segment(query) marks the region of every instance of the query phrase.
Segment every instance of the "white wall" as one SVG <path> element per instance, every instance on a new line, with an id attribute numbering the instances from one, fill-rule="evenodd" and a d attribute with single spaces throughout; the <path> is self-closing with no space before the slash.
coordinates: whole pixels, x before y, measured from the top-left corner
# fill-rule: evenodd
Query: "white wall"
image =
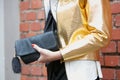
<path id="1" fill-rule="evenodd" d="M 4 72 L 5 68 L 4 70 L 5 66 L 5 62 L 4 64 L 5 61 L 4 50 L 4 0 L 0 0 L 0 80 L 5 80 L 5 70 Z"/>
<path id="2" fill-rule="evenodd" d="M 14 44 L 16 39 L 19 39 L 19 21 L 20 23 L 19 19 L 20 21 L 19 16 L 19 0 L 0 0 L 0 45 L 3 45 L 1 46 L 0 47 L 0 80 L 20 80 L 20 74 L 17 74 L 13 73 L 11 65 L 11 61 L 14 54 Z"/>

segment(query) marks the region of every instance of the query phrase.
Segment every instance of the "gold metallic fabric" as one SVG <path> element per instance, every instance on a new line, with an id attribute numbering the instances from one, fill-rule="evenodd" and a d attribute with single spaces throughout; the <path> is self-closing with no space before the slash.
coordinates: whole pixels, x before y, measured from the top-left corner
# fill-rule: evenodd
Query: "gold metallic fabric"
<path id="1" fill-rule="evenodd" d="M 110 39 L 111 27 L 111 18 L 110 5 L 109 0 L 59 0 L 57 10 L 57 19 L 58 29 L 58 33 L 60 40 L 62 46 L 61 49 L 60 48 L 63 58 L 64 61 L 79 60 L 98 60 L 99 54 L 99 49 L 105 46 L 109 43 Z"/>

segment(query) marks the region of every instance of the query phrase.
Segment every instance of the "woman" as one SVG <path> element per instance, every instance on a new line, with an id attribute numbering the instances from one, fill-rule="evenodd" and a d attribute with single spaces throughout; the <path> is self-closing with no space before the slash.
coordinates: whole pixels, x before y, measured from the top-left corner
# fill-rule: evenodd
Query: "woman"
<path id="1" fill-rule="evenodd" d="M 51 10 L 54 18 L 56 20 L 58 31 L 58 35 L 62 46 L 59 51 L 52 51 L 41 48 L 34 44 L 33 47 L 35 49 L 39 52 L 41 53 L 41 55 L 39 59 L 40 62 L 51 62 L 57 60 L 61 60 L 61 62 L 65 62 L 65 67 L 68 80 L 95 80 L 99 78 L 102 78 L 102 75 L 99 60 L 98 62 L 99 56 L 99 50 L 103 47 L 104 47 L 109 43 L 110 39 L 111 24 L 111 20 L 110 5 L 109 0 L 53 0 L 47 1 L 49 0 L 44 0 L 45 5 L 46 17 L 47 19 L 48 11 L 50 10 L 50 6 L 51 6 Z M 49 6 L 49 2 L 51 3 Z"/>

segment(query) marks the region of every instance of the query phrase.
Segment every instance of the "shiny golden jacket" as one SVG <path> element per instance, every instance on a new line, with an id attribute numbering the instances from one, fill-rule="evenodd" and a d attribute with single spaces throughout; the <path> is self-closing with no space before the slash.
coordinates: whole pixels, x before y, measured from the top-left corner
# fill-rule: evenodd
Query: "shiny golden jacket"
<path id="1" fill-rule="evenodd" d="M 61 44 L 61 48 L 60 50 L 62 54 L 63 58 L 63 61 L 80 60 L 98 60 L 99 56 L 99 50 L 103 47 L 104 47 L 108 44 L 110 40 L 111 26 L 111 17 L 110 6 L 109 0 L 93 0 L 95 1 L 87 0 L 59 0 L 57 7 L 57 15 L 56 13 L 58 28 L 58 33 Z"/>

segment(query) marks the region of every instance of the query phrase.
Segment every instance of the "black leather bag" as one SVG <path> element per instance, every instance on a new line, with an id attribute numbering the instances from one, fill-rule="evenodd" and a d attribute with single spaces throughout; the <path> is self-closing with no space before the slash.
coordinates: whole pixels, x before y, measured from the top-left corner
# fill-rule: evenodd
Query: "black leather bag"
<path id="1" fill-rule="evenodd" d="M 20 56 L 23 61 L 23 62 L 27 64 L 37 60 L 40 56 L 40 55 L 36 50 L 32 48 L 32 44 L 36 44 L 41 47 L 47 49 L 56 51 L 54 50 L 57 50 L 59 48 L 57 40 L 57 35 L 56 37 L 55 32 L 51 31 L 45 33 L 43 34 L 42 34 L 32 37 L 19 40 L 18 39 L 15 43 L 16 56 Z"/>
<path id="2" fill-rule="evenodd" d="M 48 15 L 49 17 L 46 22 L 47 24 L 45 26 L 44 32 L 45 33 L 41 34 L 28 38 L 26 38 L 18 40 L 15 42 L 15 46 L 16 56 L 20 56 L 20 57 L 25 64 L 27 64 L 35 61 L 40 57 L 40 53 L 39 53 L 34 49 L 32 48 L 32 44 L 36 44 L 40 47 L 54 51 L 58 50 L 59 48 L 59 40 L 57 35 L 57 31 L 56 24 L 52 15 L 51 11 L 50 10 Z"/>

